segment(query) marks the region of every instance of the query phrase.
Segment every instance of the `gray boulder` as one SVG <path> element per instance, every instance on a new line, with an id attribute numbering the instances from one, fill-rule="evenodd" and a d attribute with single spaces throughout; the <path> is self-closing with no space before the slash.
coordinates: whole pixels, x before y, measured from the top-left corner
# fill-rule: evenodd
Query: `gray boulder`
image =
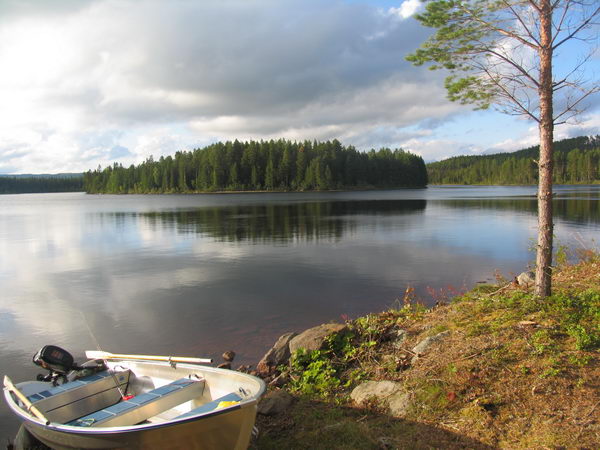
<path id="1" fill-rule="evenodd" d="M 423 340 L 416 345 L 411 351 L 416 354 L 412 359 L 410 364 L 414 364 L 419 357 L 421 355 L 427 351 L 431 345 L 441 340 L 450 334 L 450 331 L 445 331 L 432 336 L 428 337 Z"/>
<path id="2" fill-rule="evenodd" d="M 278 414 L 290 407 L 293 402 L 293 398 L 286 390 L 276 390 L 269 392 L 263 396 L 258 405 L 257 412 L 260 414 L 269 416 Z"/>
<path id="3" fill-rule="evenodd" d="M 405 392 L 403 387 L 400 383 L 389 381 L 368 381 L 361 384 L 354 389 L 351 394 L 351 398 L 359 405 L 364 405 L 370 401 L 374 401 L 378 404 L 388 408 L 391 415 L 397 417 L 401 417 L 405 416 L 410 406 L 411 397 L 410 393 Z"/>
<path id="4" fill-rule="evenodd" d="M 391 342 L 393 347 L 397 349 L 403 348 L 402 347 L 402 345 L 406 338 L 407 338 L 408 334 L 405 330 L 401 329 L 394 329 L 390 334 Z"/>
<path id="5" fill-rule="evenodd" d="M 387 402 L 390 413 L 395 417 L 405 417 L 411 405 L 411 401 L 412 397 L 410 393 L 406 392 L 397 392 L 388 398 Z"/>
<path id="6" fill-rule="evenodd" d="M 379 399 L 386 398 L 399 391 L 401 387 L 398 383 L 390 381 L 367 381 L 355 387 L 351 394 L 351 398 L 359 405 L 367 403 L 371 399 Z"/>
<path id="7" fill-rule="evenodd" d="M 276 367 L 287 363 L 290 357 L 290 351 L 289 342 L 298 334 L 291 332 L 281 336 L 274 345 L 263 357 L 257 365 L 257 372 L 263 376 L 268 376 L 274 371 Z"/>
<path id="8" fill-rule="evenodd" d="M 300 348 L 304 348 L 307 350 L 320 350 L 326 338 L 331 334 L 345 330 L 348 327 L 344 324 L 330 323 L 320 325 L 307 330 L 296 336 L 289 342 L 289 349 L 292 354 Z"/>
<path id="9" fill-rule="evenodd" d="M 530 271 L 526 272 L 524 272 L 519 275 L 518 274 L 517 281 L 520 286 L 529 287 L 534 285 L 535 283 L 535 273 Z"/>

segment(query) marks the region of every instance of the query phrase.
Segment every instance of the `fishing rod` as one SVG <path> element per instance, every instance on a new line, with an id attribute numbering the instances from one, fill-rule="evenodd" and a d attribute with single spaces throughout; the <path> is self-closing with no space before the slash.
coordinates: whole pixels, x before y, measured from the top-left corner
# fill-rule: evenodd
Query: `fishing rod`
<path id="1" fill-rule="evenodd" d="M 101 359 L 107 367 L 107 371 L 111 376 L 120 395 L 122 400 L 128 400 L 134 397 L 134 395 L 126 395 L 121 388 L 118 380 L 113 370 L 108 368 L 108 364 L 106 359 L 101 357 L 102 358 L 94 358 L 97 359 Z M 84 313 L 80 309 L 80 312 L 84 320 L 84 322 L 93 341 L 97 349 L 99 354 L 107 354 L 102 351 L 101 347 L 97 339 L 90 326 Z"/>

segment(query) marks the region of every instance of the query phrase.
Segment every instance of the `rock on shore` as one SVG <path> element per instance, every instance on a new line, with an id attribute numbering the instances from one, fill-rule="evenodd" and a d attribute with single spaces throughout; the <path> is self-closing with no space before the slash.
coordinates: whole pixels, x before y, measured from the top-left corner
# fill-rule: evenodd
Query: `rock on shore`
<path id="1" fill-rule="evenodd" d="M 386 406 L 391 414 L 396 417 L 403 417 L 410 406 L 410 393 L 405 391 L 401 383 L 390 381 L 367 381 L 356 387 L 351 393 L 351 397 L 357 405 L 364 406 L 373 401 L 380 405 Z"/>
<path id="2" fill-rule="evenodd" d="M 292 339 L 289 344 L 290 352 L 293 353 L 300 348 L 304 348 L 307 350 L 317 350 L 321 348 L 326 338 L 331 334 L 340 332 L 348 327 L 346 325 L 337 323 L 327 323 L 329 324 L 324 324 L 308 329 Z"/>
<path id="3" fill-rule="evenodd" d="M 308 350 L 316 350 L 320 349 L 328 336 L 346 329 L 346 325 L 337 323 L 330 323 L 326 324 L 322 324 L 304 331 L 299 335 L 292 332 L 281 335 L 274 345 L 263 357 L 257 365 L 257 373 L 262 377 L 269 377 L 275 374 L 277 367 L 288 363 L 291 355 L 297 350 L 301 348 Z"/>
<path id="4" fill-rule="evenodd" d="M 291 355 L 289 343 L 298 334 L 293 332 L 292 332 L 281 335 L 274 345 L 263 357 L 257 365 L 257 371 L 260 376 L 268 376 L 272 374 L 278 366 L 287 363 Z"/>

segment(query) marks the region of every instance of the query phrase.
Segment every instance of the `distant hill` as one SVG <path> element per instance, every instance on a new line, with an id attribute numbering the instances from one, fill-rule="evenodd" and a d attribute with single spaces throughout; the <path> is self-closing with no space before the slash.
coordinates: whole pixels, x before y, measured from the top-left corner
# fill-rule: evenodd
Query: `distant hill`
<path id="1" fill-rule="evenodd" d="M 68 173 L 46 174 L 4 174 L 0 173 L 0 177 L 24 178 L 79 178 L 84 175 L 81 173 Z"/>
<path id="2" fill-rule="evenodd" d="M 539 145 L 510 153 L 499 153 L 487 155 L 465 156 L 459 156 L 440 161 L 427 164 L 429 184 L 475 184 L 498 185 L 525 185 L 537 183 L 537 160 L 539 153 Z M 556 141 L 554 145 L 554 182 L 558 184 L 591 184 L 600 182 L 600 136 L 584 136 Z"/>
<path id="3" fill-rule="evenodd" d="M 0 194 L 38 193 L 63 192 L 74 192 L 83 191 L 83 174 L 79 173 L 63 173 L 59 174 L 17 174 L 13 175 L 7 174 L 0 174 Z"/>

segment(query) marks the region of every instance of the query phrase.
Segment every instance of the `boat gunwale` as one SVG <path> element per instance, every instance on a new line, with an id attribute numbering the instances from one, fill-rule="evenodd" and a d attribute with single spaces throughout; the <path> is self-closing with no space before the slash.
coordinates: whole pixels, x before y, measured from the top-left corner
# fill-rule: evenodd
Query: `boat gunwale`
<path id="1" fill-rule="evenodd" d="M 194 414 L 179 418 L 178 417 L 158 423 L 148 423 L 114 427 L 83 427 L 63 424 L 55 422 L 46 423 L 30 414 L 15 402 L 9 390 L 4 389 L 4 397 L 11 410 L 25 421 L 34 426 L 57 432 L 86 435 L 101 434 L 105 435 L 112 434 L 141 432 L 148 430 L 179 425 L 207 418 L 213 417 L 240 409 L 250 407 L 257 404 L 258 400 L 264 393 L 266 389 L 266 384 L 262 379 L 242 372 L 190 363 L 177 363 L 177 367 L 194 370 L 200 369 L 216 373 L 234 373 L 258 383 L 259 387 L 258 391 L 250 397 L 243 398 L 239 403 L 210 411 Z M 139 362 L 143 364 L 172 367 L 168 362 L 110 358 L 111 361 Z"/>

